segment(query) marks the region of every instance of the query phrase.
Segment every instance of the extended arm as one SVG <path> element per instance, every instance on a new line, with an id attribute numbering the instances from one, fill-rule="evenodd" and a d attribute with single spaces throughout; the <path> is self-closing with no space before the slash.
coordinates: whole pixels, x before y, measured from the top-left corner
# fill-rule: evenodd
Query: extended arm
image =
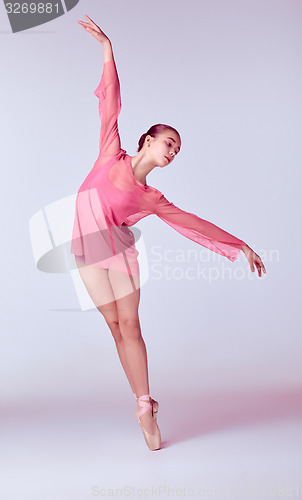
<path id="1" fill-rule="evenodd" d="M 166 199 L 161 192 L 156 205 L 155 212 L 161 219 L 181 234 L 209 249 L 228 258 L 232 262 L 236 260 L 241 250 L 242 250 L 249 263 L 252 272 L 257 269 L 259 277 L 261 277 L 261 272 L 266 273 L 265 267 L 259 255 L 254 252 L 243 240 L 241 240 L 210 222 L 200 218 L 196 215 L 182 210 Z"/>
<path id="2" fill-rule="evenodd" d="M 232 262 L 236 260 L 245 242 L 239 239 L 210 222 L 200 218 L 196 215 L 182 210 L 167 200 L 162 193 L 157 202 L 155 212 L 160 218 L 174 229 L 184 236 L 209 249 L 228 258 Z"/>

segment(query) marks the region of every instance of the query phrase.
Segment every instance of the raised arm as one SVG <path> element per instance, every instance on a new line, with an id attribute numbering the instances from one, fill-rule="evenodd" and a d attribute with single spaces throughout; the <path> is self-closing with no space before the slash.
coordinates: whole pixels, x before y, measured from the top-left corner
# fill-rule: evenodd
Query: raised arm
<path id="1" fill-rule="evenodd" d="M 83 26 L 85 30 L 89 32 L 102 44 L 104 53 L 104 63 L 102 76 L 99 84 L 94 93 L 99 98 L 99 113 L 101 121 L 101 128 L 99 146 L 99 156 L 95 163 L 94 168 L 100 166 L 110 158 L 118 153 L 121 148 L 121 144 L 117 122 L 121 107 L 120 85 L 110 40 L 94 22 L 87 16 L 88 22 L 77 21 Z"/>

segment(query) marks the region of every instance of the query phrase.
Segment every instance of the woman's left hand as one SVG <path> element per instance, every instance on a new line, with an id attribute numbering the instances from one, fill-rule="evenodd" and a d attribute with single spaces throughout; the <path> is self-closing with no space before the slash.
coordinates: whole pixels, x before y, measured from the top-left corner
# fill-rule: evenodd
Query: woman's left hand
<path id="1" fill-rule="evenodd" d="M 88 22 L 78 21 L 78 23 L 82 25 L 85 30 L 91 34 L 102 44 L 106 42 L 110 42 L 109 38 L 105 34 L 100 28 L 100 27 L 93 22 L 87 15 L 84 16 L 87 18 Z"/>
<path id="2" fill-rule="evenodd" d="M 261 269 L 266 274 L 266 270 L 264 265 L 259 255 L 258 255 L 246 244 L 244 244 L 241 248 L 245 255 L 250 265 L 251 271 L 253 272 L 255 271 L 254 264 L 258 270 L 258 274 L 260 278 L 261 276 Z"/>

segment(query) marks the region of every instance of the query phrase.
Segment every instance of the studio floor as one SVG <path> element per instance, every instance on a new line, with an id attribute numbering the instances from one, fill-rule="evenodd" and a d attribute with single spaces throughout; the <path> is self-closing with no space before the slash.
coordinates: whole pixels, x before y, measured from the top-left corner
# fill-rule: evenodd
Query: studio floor
<path id="1" fill-rule="evenodd" d="M 97 398 L 90 396 L 60 400 L 26 401 L 2 410 L 1 455 L 1 500 L 84 500 L 92 498 L 135 498 L 139 497 L 158 498 L 302 498 L 301 461 L 302 415 L 301 388 L 285 387 L 277 390 L 272 388 L 238 391 L 199 390 L 161 393 L 158 398 L 160 406 L 158 418 L 163 440 L 162 449 L 151 453 L 147 447 L 140 428 L 134 417 L 135 401 L 129 394 L 104 392 Z"/>

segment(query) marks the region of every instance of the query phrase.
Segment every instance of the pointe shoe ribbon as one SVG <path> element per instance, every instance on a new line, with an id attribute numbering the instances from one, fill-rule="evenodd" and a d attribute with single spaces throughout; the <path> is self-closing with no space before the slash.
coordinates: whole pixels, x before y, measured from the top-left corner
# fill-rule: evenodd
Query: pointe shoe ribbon
<path id="1" fill-rule="evenodd" d="M 157 417 L 158 409 L 158 402 L 152 398 L 149 394 L 148 394 L 137 397 L 136 396 L 137 404 L 141 407 L 139 408 L 138 408 L 136 413 L 137 417 L 141 416 L 147 411 L 151 408 L 151 411 L 152 417 Z M 143 398 L 147 398 L 148 399 L 143 399 Z"/>
<path id="2" fill-rule="evenodd" d="M 152 410 L 152 416 L 155 416 L 153 417 L 157 418 L 158 408 L 158 402 L 150 397 L 150 402 L 152 407 L 151 412 Z"/>
<path id="3" fill-rule="evenodd" d="M 137 420 L 140 425 L 143 432 L 146 443 L 150 450 L 156 450 L 160 449 L 161 443 L 161 436 L 160 431 L 157 424 L 158 402 L 151 398 L 149 394 L 145 394 L 136 398 L 138 406 L 135 413 Z M 150 408 L 156 424 L 156 428 L 155 433 L 151 434 L 146 430 L 142 424 L 140 417 L 147 411 L 150 409 Z M 148 399 L 142 399 L 146 397 Z"/>

